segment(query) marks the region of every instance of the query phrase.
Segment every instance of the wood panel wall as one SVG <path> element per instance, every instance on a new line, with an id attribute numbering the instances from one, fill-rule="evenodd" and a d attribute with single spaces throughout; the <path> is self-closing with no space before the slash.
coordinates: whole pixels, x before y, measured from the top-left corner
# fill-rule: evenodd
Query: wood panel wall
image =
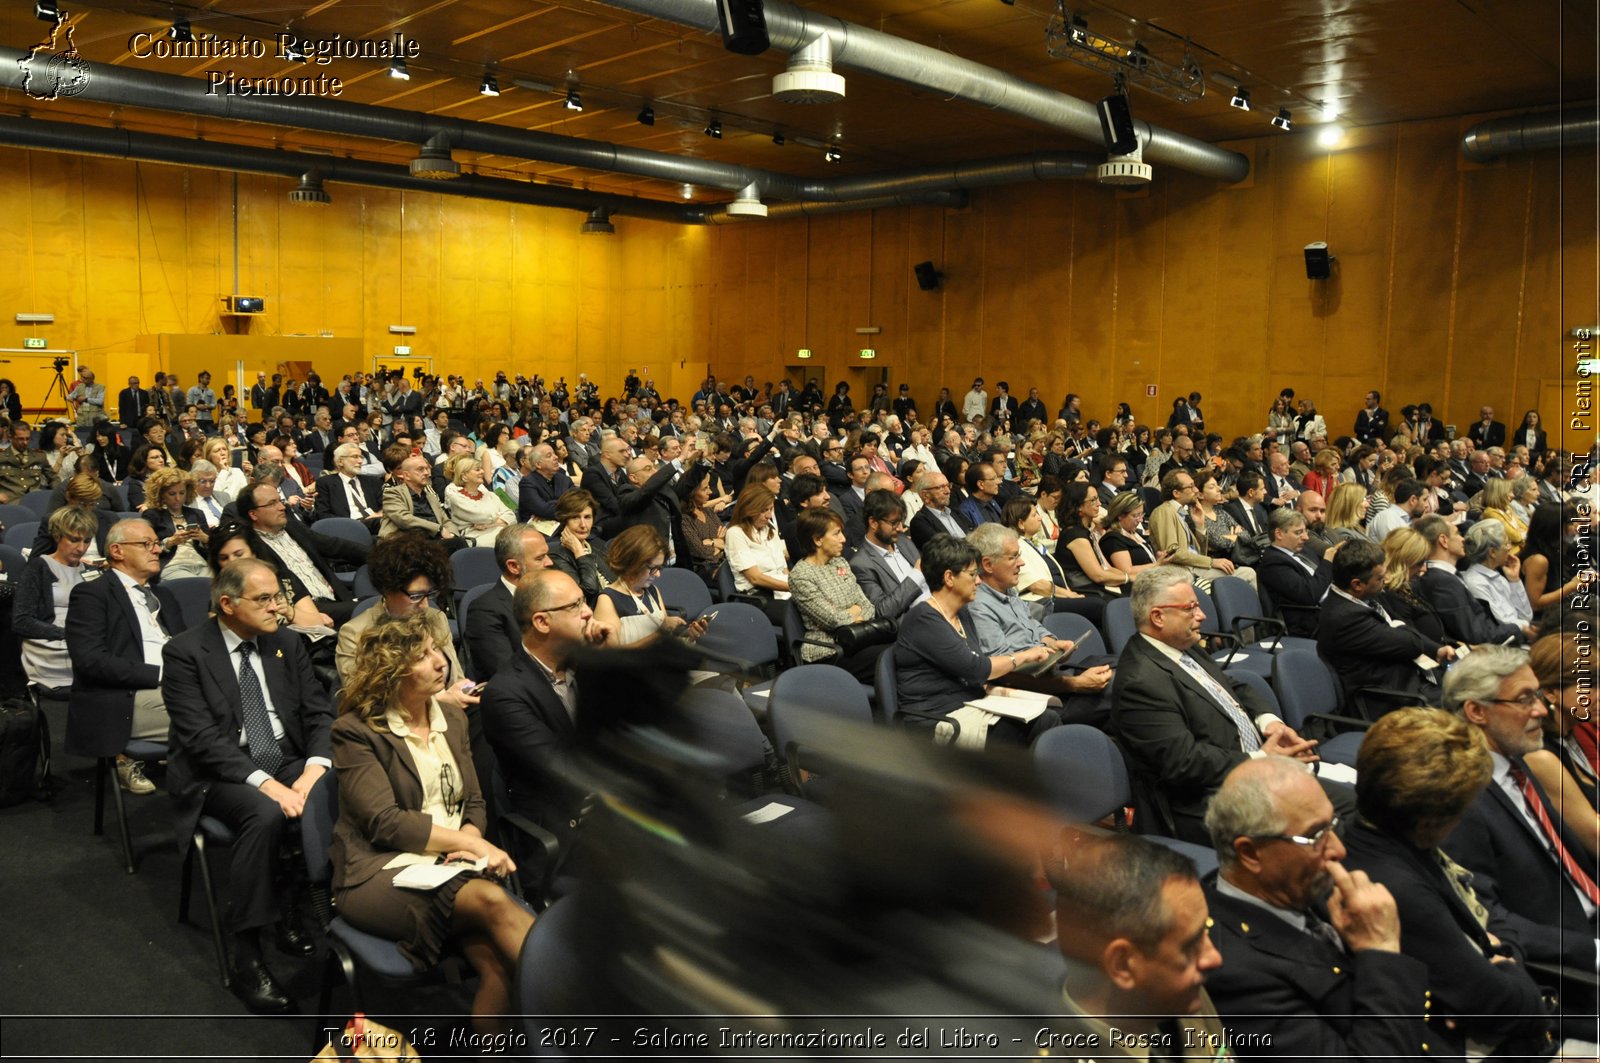
<path id="1" fill-rule="evenodd" d="M 1356 130 L 1336 152 L 1318 148 L 1309 133 L 1231 144 L 1254 157 L 1251 178 L 1229 188 L 1162 166 L 1150 188 L 1130 195 L 1080 180 L 980 191 L 965 210 L 903 209 L 718 228 L 713 239 L 712 369 L 727 378 L 777 379 L 802 346 L 816 352 L 812 366 L 830 381 L 887 374 L 892 390 L 904 381 L 924 405 L 945 385 L 959 397 L 977 374 L 1021 388 L 1036 386 L 1052 412 L 1069 390 L 1082 394 L 1087 415 L 1106 419 L 1118 401 L 1129 401 L 1142 421 L 1164 423 L 1174 396 L 1200 389 L 1209 423 L 1228 433 L 1259 429 L 1280 387 L 1313 399 L 1335 429 L 1346 432 L 1367 388 L 1378 387 L 1390 409 L 1425 400 L 1463 431 L 1485 402 L 1510 423 L 1539 403 L 1541 383 L 1572 373 L 1565 329 L 1597 320 L 1596 220 L 1594 151 L 1524 155 L 1481 167 L 1461 160 L 1456 141 L 1473 119 L 1450 119 Z M 1321 239 L 1338 259 L 1329 281 L 1306 279 L 1302 247 Z M 930 258 L 946 274 L 940 291 L 919 291 L 910 266 Z M 857 326 L 881 326 L 881 335 L 860 338 Z M 861 346 L 877 349 L 875 362 L 859 362 Z"/>

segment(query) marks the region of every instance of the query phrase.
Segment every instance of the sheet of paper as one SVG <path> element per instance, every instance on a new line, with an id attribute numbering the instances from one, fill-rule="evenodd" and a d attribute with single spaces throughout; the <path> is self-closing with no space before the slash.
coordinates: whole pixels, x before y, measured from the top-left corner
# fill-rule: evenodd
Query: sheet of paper
<path id="1" fill-rule="evenodd" d="M 776 820 L 793 811 L 793 807 L 774 802 L 746 814 L 742 817 L 745 821 L 754 824 L 766 823 Z"/>

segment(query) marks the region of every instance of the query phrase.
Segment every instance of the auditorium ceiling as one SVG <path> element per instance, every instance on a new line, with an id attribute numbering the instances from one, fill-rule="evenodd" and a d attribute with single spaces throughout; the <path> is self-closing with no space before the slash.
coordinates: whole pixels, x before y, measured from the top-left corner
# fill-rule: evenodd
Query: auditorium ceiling
<path id="1" fill-rule="evenodd" d="M 61 0 L 72 47 L 91 62 L 191 78 L 338 78 L 341 100 L 483 122 L 813 177 L 831 177 L 1039 151 L 1090 150 L 1100 145 L 1033 121 L 840 65 L 847 96 L 836 104 L 794 105 L 774 101 L 771 82 L 788 60 L 779 50 L 751 57 L 728 52 L 717 35 L 589 0 L 324 0 L 293 10 L 260 0 L 223 0 L 199 5 Z M 1209 143 L 1282 135 L 1267 124 L 1279 107 L 1290 109 L 1297 135 L 1328 119 L 1357 126 L 1457 115 L 1549 108 L 1593 96 L 1596 5 L 1590 0 L 1127 0 L 1070 6 L 1098 36 L 1145 46 L 1155 58 L 1177 63 L 1186 53 L 1206 72 L 1204 97 L 1181 104 L 1135 86 L 1130 92 L 1134 117 Z M 1109 75 L 1046 53 L 1046 29 L 1058 8 L 1048 0 L 809 0 L 807 8 L 993 67 L 1091 102 L 1112 91 Z M 0 95 L 0 113 L 401 164 L 417 156 L 417 145 L 71 98 L 43 101 L 9 88 Z M 728 192 L 505 156 L 455 152 L 463 171 L 664 200 L 726 200 Z M 335 58 L 325 66 L 278 59 L 275 35 L 287 31 L 306 41 L 410 41 L 409 80 L 394 79 L 383 60 Z M 267 57 L 183 58 L 151 54 L 151 40 L 169 40 L 174 14 L 184 15 L 197 38 L 265 41 Z M 0 8 L 0 45 L 23 50 L 49 39 L 50 28 L 25 0 L 6 0 Z M 1248 113 L 1228 105 L 1236 84 L 1250 89 L 1254 108 Z M 484 75 L 493 74 L 501 95 L 480 95 Z M 567 108 L 568 89 L 579 92 L 583 110 Z M 656 117 L 649 127 L 636 120 L 647 103 Z M 840 161 L 825 162 L 821 145 L 836 147 Z M 703 132 L 714 118 L 722 126 L 721 140 Z"/>

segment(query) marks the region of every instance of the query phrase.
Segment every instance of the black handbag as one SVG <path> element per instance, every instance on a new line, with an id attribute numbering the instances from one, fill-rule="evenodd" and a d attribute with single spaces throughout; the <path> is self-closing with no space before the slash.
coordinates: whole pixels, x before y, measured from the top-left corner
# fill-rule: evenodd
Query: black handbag
<path id="1" fill-rule="evenodd" d="M 897 636 L 897 623 L 892 617 L 878 617 L 873 619 L 842 626 L 831 631 L 830 635 L 847 657 L 867 647 L 893 642 Z"/>

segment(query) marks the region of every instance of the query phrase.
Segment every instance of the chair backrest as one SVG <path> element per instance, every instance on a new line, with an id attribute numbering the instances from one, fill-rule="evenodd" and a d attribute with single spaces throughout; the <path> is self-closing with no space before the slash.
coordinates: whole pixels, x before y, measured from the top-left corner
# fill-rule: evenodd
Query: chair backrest
<path id="1" fill-rule="evenodd" d="M 1106 643 L 1110 653 L 1120 655 L 1125 645 L 1137 633 L 1131 602 L 1126 596 L 1107 601 L 1103 620 Z"/>
<path id="2" fill-rule="evenodd" d="M 336 517 L 324 517 L 314 522 L 311 526 L 312 530 L 324 535 L 349 541 L 370 549 L 374 541 L 373 535 L 368 528 L 359 521 L 352 518 Z"/>
<path id="3" fill-rule="evenodd" d="M 40 524 L 38 520 L 27 520 L 7 525 L 4 535 L 4 544 L 22 550 L 32 546 Z"/>
<path id="4" fill-rule="evenodd" d="M 787 664 L 796 665 L 801 663 L 800 649 L 806 635 L 804 621 L 794 600 L 790 599 L 785 604 L 782 628 L 782 651 Z"/>
<path id="5" fill-rule="evenodd" d="M 321 451 L 309 450 L 300 453 L 300 459 L 310 473 L 315 476 L 320 476 L 324 471 L 324 457 Z"/>
<path id="6" fill-rule="evenodd" d="M 759 725 L 741 697 L 726 690 L 702 687 L 685 697 L 677 710 L 686 724 L 695 747 L 711 755 L 719 762 L 716 771 L 724 777 L 757 771 L 766 765 L 766 742 Z"/>
<path id="7" fill-rule="evenodd" d="M 1141 487 L 1141 494 L 1147 514 L 1151 512 L 1163 502 L 1160 489 L 1155 487 Z"/>
<path id="8" fill-rule="evenodd" d="M 309 883 L 312 887 L 326 885 L 332 878 L 330 849 L 334 827 L 338 817 L 338 790 L 334 770 L 328 769 L 306 796 L 301 817 L 301 835 L 303 852 Z"/>
<path id="9" fill-rule="evenodd" d="M 24 495 L 19 501 L 20 505 L 28 509 L 33 515 L 32 519 L 43 520 L 52 512 L 54 508 L 52 504 L 53 492 L 49 490 L 37 490 Z"/>
<path id="10" fill-rule="evenodd" d="M 22 504 L 6 503 L 0 505 L 0 524 L 8 528 L 14 525 L 27 522 L 39 523 L 43 517 Z"/>
<path id="11" fill-rule="evenodd" d="M 828 744 L 827 739 L 817 737 L 816 721 L 824 718 L 855 723 L 869 728 L 873 723 L 872 707 L 859 682 L 846 670 L 829 664 L 809 664 L 792 667 L 779 674 L 771 689 L 768 718 L 778 752 L 785 757 L 793 756 L 802 748 L 820 748 Z"/>
<path id="12" fill-rule="evenodd" d="M 716 616 L 710 621 L 705 633 L 697 642 L 697 647 L 708 655 L 721 660 L 735 662 L 747 667 L 764 667 L 776 663 L 779 658 L 779 648 L 771 623 L 761 609 L 743 602 L 723 602 L 715 606 Z"/>
<path id="13" fill-rule="evenodd" d="M 1205 616 L 1202 629 L 1203 633 L 1214 633 L 1225 630 L 1219 619 L 1217 607 L 1209 592 L 1195 584 L 1193 590 Z"/>
<path id="14" fill-rule="evenodd" d="M 1233 631 L 1235 618 L 1243 616 L 1263 616 L 1260 599 L 1253 588 L 1238 576 L 1220 576 L 1214 580 L 1211 589 L 1212 600 L 1217 610 L 1217 626 L 1224 631 Z"/>
<path id="15" fill-rule="evenodd" d="M 1247 667 L 1236 665 L 1225 670 L 1229 676 L 1244 683 L 1262 697 L 1273 714 L 1282 717 L 1283 713 L 1278 697 L 1266 675 Z"/>
<path id="16" fill-rule="evenodd" d="M 205 577 L 185 577 L 161 580 L 161 586 L 175 595 L 183 615 L 183 629 L 188 630 L 205 622 L 209 616 L 212 580 Z"/>
<path id="17" fill-rule="evenodd" d="M 464 633 L 467 628 L 467 620 L 468 610 L 475 601 L 484 594 L 493 589 L 494 583 L 470 588 L 463 597 L 458 607 L 457 621 L 460 631 Z"/>
<path id="18" fill-rule="evenodd" d="M 1101 633 L 1087 618 L 1079 614 L 1058 612 L 1045 615 L 1042 624 L 1055 637 L 1076 642 L 1077 646 L 1068 659 L 1106 655 L 1106 648 Z"/>
<path id="19" fill-rule="evenodd" d="M 363 599 L 352 611 L 351 616 L 353 618 L 378 605 L 382 600 L 380 596 L 374 596 Z"/>
<path id="20" fill-rule="evenodd" d="M 668 610 L 692 620 L 711 608 L 713 601 L 710 591 L 703 579 L 692 570 L 681 568 L 665 568 L 656 583 Z"/>
<path id="21" fill-rule="evenodd" d="M 0 573 L 9 581 L 14 581 L 19 578 L 22 571 L 26 564 L 26 559 L 19 548 L 7 545 L 0 545 Z"/>
<path id="22" fill-rule="evenodd" d="M 573 1043 L 563 1036 L 551 1036 L 549 1023 L 564 1022 L 560 1017 L 580 1013 L 589 998 L 578 983 L 587 964 L 580 950 L 578 895 L 568 895 L 556 900 L 540 914 L 521 947 L 515 981 L 517 1009 L 528 1043 L 537 1046 L 557 1046 Z M 540 1047 L 531 1052 L 533 1056 L 549 1061 L 566 1061 L 574 1054 L 559 1047 Z"/>
<path id="23" fill-rule="evenodd" d="M 456 592 L 459 596 L 470 588 L 492 584 L 502 575 L 494 559 L 493 547 L 479 547 L 475 546 L 459 550 L 450 555 Z"/>
<path id="24" fill-rule="evenodd" d="M 894 659 L 895 654 L 893 645 L 877 659 L 874 679 L 875 699 L 878 718 L 880 723 L 892 723 L 898 715 L 897 676 Z"/>
<path id="25" fill-rule="evenodd" d="M 715 573 L 719 598 L 723 601 L 730 600 L 737 592 L 733 574 L 728 564 L 725 560 L 718 564 Z"/>
<path id="26" fill-rule="evenodd" d="M 1341 699 L 1338 683 L 1327 663 L 1314 651 L 1296 648 L 1284 648 L 1275 655 L 1272 668 L 1272 684 L 1276 691 L 1282 717 L 1290 727 L 1300 730 L 1309 715 L 1318 713 L 1333 714 L 1339 712 Z"/>
<path id="27" fill-rule="evenodd" d="M 371 596 L 377 593 L 375 586 L 371 582 L 368 566 L 364 564 L 357 569 L 350 586 L 353 596 L 359 599 Z"/>
<path id="28" fill-rule="evenodd" d="M 1127 767 L 1121 752 L 1106 734 L 1087 725 L 1070 724 L 1050 729 L 1033 744 L 1033 759 L 1036 776 L 1052 808 L 1072 821 L 1091 824 L 1133 803 L 1133 793 Z"/>

